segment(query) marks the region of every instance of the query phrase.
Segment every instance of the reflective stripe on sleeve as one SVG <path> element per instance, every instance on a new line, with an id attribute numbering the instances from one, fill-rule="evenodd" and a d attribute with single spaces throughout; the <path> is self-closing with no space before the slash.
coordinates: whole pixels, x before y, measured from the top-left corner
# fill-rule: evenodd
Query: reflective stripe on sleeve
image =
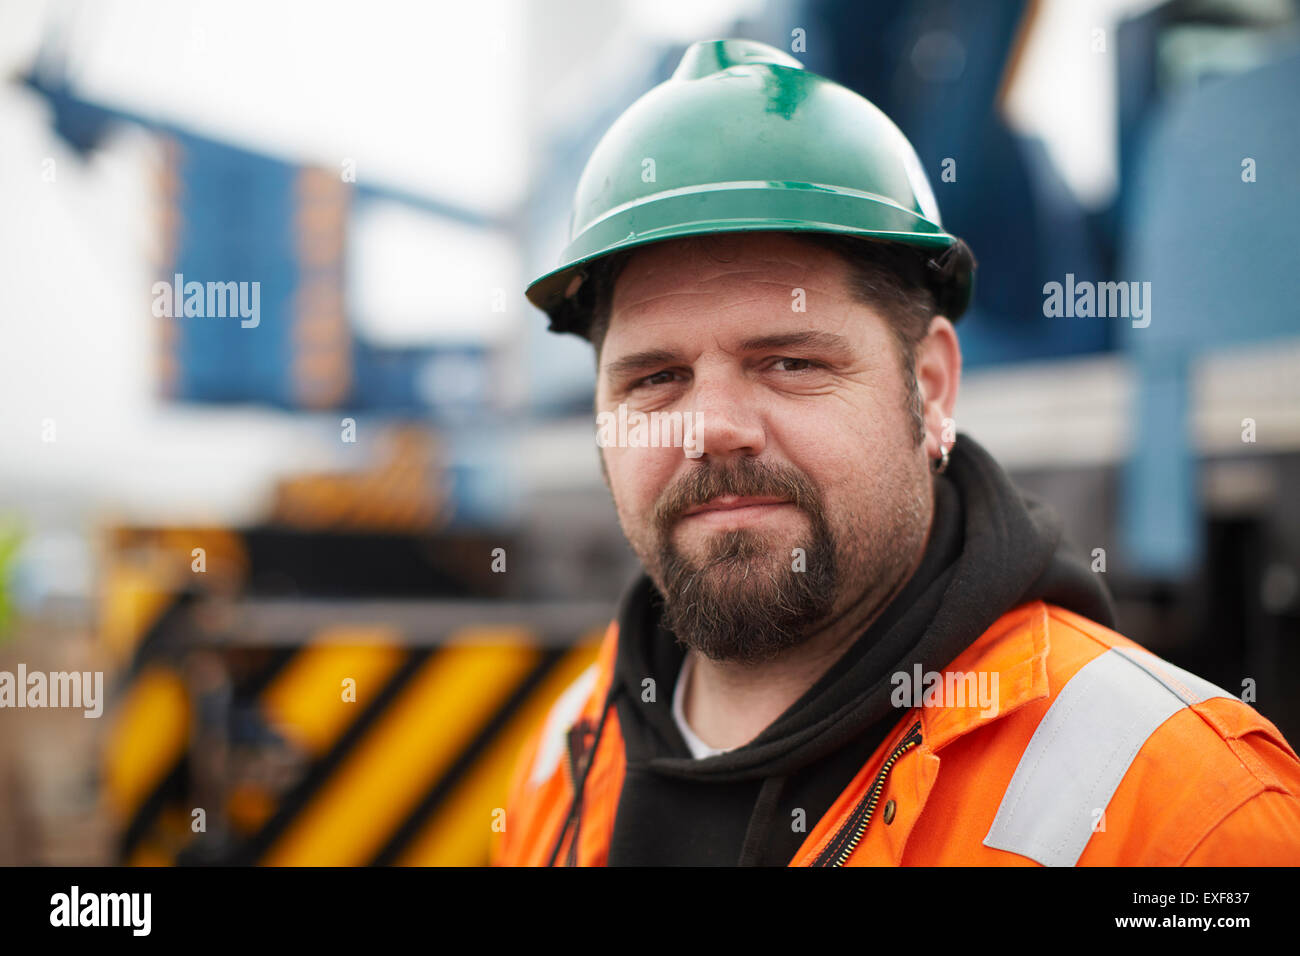
<path id="1" fill-rule="evenodd" d="M 1020 854 L 1047 866 L 1075 866 L 1091 837 L 1097 822 L 1144 743 L 1161 724 L 1183 707 L 1214 697 L 1234 697 L 1220 688 L 1141 649 L 1116 646 L 1083 666 L 1059 693 L 1035 731 L 1006 790 L 990 830 L 983 841 L 986 846 Z"/>

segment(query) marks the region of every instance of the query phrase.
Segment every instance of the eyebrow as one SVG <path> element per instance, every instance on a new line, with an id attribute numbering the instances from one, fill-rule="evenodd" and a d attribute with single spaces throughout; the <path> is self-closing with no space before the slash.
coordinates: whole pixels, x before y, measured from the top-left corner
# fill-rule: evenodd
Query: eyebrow
<path id="1" fill-rule="evenodd" d="M 652 349 L 626 355 L 605 365 L 603 371 L 608 377 L 617 378 L 659 366 L 668 365 L 681 361 L 682 357 L 679 352 L 662 349 Z"/>
<path id="2" fill-rule="evenodd" d="M 852 355 L 852 347 L 847 337 L 834 333 L 812 330 L 798 332 L 778 333 L 748 338 L 740 342 L 740 352 L 751 352 L 785 348 L 798 348 L 811 349 L 843 356 Z M 603 369 L 604 374 L 611 378 L 618 378 L 638 372 L 683 361 L 682 352 L 666 349 L 651 349 L 629 354 L 606 364 Z"/>

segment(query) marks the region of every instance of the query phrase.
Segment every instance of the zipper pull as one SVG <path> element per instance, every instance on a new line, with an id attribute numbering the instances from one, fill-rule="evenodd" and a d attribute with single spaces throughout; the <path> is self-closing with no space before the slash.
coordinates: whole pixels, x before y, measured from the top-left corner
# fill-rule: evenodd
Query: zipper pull
<path id="1" fill-rule="evenodd" d="M 918 745 L 922 740 L 921 733 L 921 721 L 918 719 L 908 731 L 902 741 L 900 741 L 900 746 L 908 743 L 914 739 Z"/>

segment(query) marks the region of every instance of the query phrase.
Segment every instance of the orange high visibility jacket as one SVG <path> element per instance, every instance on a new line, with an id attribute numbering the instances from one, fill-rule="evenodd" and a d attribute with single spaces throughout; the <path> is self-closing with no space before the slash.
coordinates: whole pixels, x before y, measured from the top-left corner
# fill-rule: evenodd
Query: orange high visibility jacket
<path id="1" fill-rule="evenodd" d="M 1121 635 L 1073 612 L 1037 600 L 1007 612 L 946 668 L 944 672 L 997 674 L 998 707 L 924 705 L 910 709 L 808 835 L 790 865 L 1157 865 L 1300 865 L 1300 759 L 1271 722 L 1226 691 L 1155 656 Z M 508 797 L 505 831 L 497 835 L 492 861 L 499 865 L 546 865 L 563 830 L 556 864 L 567 862 L 573 829 L 564 827 L 574 796 L 571 740 L 591 740 L 612 678 L 618 634 L 612 622 L 593 666 L 562 695 L 518 758 Z M 576 852 L 577 865 L 605 865 L 623 780 L 625 757 L 616 709 L 611 707 L 585 779 Z"/>

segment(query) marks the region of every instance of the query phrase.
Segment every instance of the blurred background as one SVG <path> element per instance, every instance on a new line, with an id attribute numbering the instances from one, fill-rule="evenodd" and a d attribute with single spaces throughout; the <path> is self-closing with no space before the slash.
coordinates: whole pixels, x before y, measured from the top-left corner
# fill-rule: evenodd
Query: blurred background
<path id="1" fill-rule="evenodd" d="M 1001 0 L 986 2 L 496 0 L 474 3 L 53 1 L 0 4 L 0 671 L 103 671 L 107 704 L 99 720 L 75 710 L 0 710 L 0 864 L 474 864 L 485 863 L 512 758 L 550 700 L 589 663 L 618 594 L 637 569 L 601 480 L 591 417 L 592 355 L 580 339 L 550 335 L 522 294 L 527 281 L 557 263 L 577 175 L 605 127 L 640 94 L 667 77 L 690 41 L 735 35 L 767 42 L 870 98 L 896 121 L 919 151 L 949 230 L 969 241 L 980 263 L 975 306 L 959 328 L 967 368 L 956 417 L 1026 488 L 1053 503 L 1118 600 L 1123 632 L 1246 699 L 1300 742 L 1300 107 L 1300 12 L 1291 0 Z M 260 322 L 157 316 L 153 284 L 175 278 L 260 282 Z M 1151 320 L 1043 317 L 1044 283 L 1077 280 L 1151 282 Z"/>

